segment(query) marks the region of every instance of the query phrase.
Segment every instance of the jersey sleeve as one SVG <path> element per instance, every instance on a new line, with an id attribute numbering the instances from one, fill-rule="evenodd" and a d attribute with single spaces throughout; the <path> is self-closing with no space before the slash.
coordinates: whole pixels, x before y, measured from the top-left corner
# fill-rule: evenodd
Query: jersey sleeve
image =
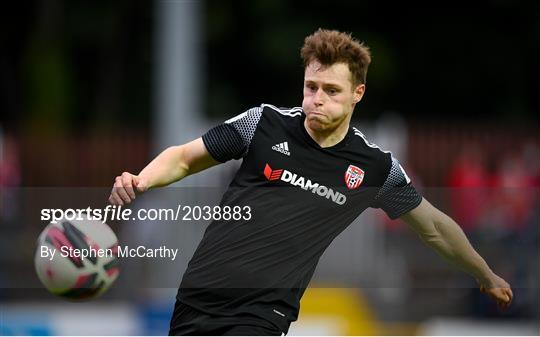
<path id="1" fill-rule="evenodd" d="M 234 117 L 211 129 L 201 137 L 207 149 L 212 157 L 219 162 L 225 162 L 232 159 L 239 159 L 243 157 L 247 154 L 256 129 L 262 114 L 262 107 L 256 107 L 246 111 L 238 116 Z"/>
<path id="2" fill-rule="evenodd" d="M 391 219 L 395 219 L 417 207 L 422 200 L 422 197 L 413 186 L 409 178 L 396 158 L 391 157 L 391 165 L 389 173 L 383 185 L 376 196 L 374 202 L 374 207 L 383 209 Z"/>

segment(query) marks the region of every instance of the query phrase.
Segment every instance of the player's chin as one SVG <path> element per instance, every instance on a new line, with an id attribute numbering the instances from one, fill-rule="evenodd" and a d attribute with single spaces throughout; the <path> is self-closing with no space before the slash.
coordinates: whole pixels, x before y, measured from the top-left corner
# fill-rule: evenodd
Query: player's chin
<path id="1" fill-rule="evenodd" d="M 307 118 L 307 122 L 310 129 L 317 131 L 323 131 L 329 128 L 328 122 L 325 117 L 326 116 L 320 115 L 309 115 Z"/>

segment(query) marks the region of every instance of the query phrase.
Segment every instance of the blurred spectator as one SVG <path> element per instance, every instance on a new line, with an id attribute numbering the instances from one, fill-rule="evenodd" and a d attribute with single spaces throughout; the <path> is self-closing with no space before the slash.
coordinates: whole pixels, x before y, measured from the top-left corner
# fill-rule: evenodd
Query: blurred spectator
<path id="1" fill-rule="evenodd" d="M 447 185 L 452 188 L 451 193 L 452 215 L 462 228 L 467 231 L 474 229 L 478 222 L 486 205 L 486 189 L 489 185 L 489 176 L 485 164 L 483 152 L 475 145 L 471 145 L 464 148 L 464 150 L 459 154 L 450 170 L 447 181 Z"/>
<path id="2" fill-rule="evenodd" d="M 518 232 L 526 226 L 531 217 L 535 198 L 534 189 L 534 178 L 528 169 L 525 160 L 524 151 L 522 152 L 511 152 L 502 155 L 495 173 L 492 179 L 493 190 L 489 195 L 489 206 L 486 211 L 482 220 L 484 227 L 493 229 L 498 228 L 502 235 Z"/>
<path id="3" fill-rule="evenodd" d="M 528 173 L 531 178 L 531 185 L 534 187 L 540 187 L 540 149 L 537 143 L 529 142 L 524 144 L 523 151 L 523 159 L 525 163 L 526 167 Z"/>
<path id="4" fill-rule="evenodd" d="M 0 244 L 4 248 L 6 248 L 8 241 L 12 239 L 12 235 L 7 234 L 4 230 L 9 229 L 7 225 L 11 223 L 17 223 L 14 220 L 17 213 L 17 191 L 13 188 L 20 184 L 21 177 L 17 146 L 13 138 L 4 134 L 2 127 L 0 125 Z M 6 277 L 4 273 L 0 272 L 0 299 L 2 299 L 8 291 L 6 287 Z M 0 262 L 4 265 L 6 256 L 0 257 Z"/>
<path id="5" fill-rule="evenodd" d="M 15 214 L 16 210 L 13 204 L 15 192 L 13 188 L 19 186 L 21 178 L 18 151 L 17 145 L 14 138 L 8 135 L 5 135 L 1 126 L 0 127 L 0 220 L 7 220 L 12 218 Z"/>

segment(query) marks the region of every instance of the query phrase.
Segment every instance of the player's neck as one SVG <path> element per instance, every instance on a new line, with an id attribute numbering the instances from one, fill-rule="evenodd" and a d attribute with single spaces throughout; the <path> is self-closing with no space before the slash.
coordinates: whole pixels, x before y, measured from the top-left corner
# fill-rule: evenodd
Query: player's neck
<path id="1" fill-rule="evenodd" d="M 349 129 L 349 119 L 345 120 L 335 128 L 327 130 L 314 130 L 310 128 L 306 119 L 304 122 L 304 127 L 309 135 L 320 147 L 324 148 L 333 146 L 337 144 L 343 140 L 347 134 Z"/>

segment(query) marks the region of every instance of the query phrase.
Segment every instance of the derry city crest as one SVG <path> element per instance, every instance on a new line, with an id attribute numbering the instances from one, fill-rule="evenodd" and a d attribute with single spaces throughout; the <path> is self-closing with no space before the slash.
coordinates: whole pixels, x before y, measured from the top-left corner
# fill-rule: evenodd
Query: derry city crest
<path id="1" fill-rule="evenodd" d="M 348 189 L 355 189 L 360 186 L 363 180 L 365 174 L 363 170 L 358 167 L 350 164 L 345 173 L 344 179 Z"/>

